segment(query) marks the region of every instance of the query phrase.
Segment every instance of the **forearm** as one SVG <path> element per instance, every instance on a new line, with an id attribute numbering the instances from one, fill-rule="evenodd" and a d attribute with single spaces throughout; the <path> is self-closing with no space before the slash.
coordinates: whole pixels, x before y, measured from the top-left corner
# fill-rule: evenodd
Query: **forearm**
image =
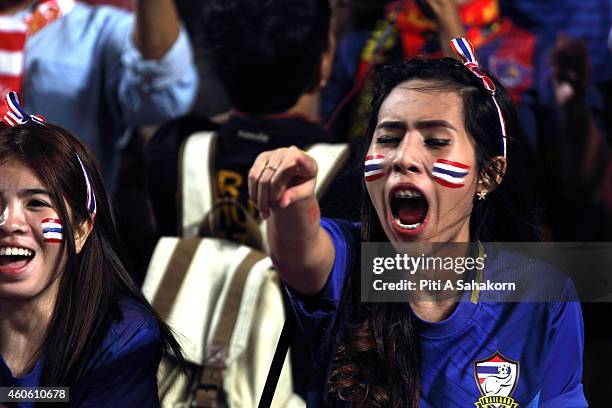
<path id="1" fill-rule="evenodd" d="M 136 16 L 135 20 L 134 39 L 135 43 L 145 60 L 156 59 L 162 58 L 175 42 L 179 34 L 180 29 L 178 15 L 174 4 L 172 0 L 137 0 L 135 10 Z"/>
<path id="2" fill-rule="evenodd" d="M 439 35 L 441 46 L 444 56 L 451 57 L 456 57 L 456 54 L 450 45 L 450 41 L 455 38 L 466 37 L 465 29 L 457 11 L 455 9 L 454 13 L 449 11 L 449 14 L 446 15 L 438 20 L 439 24 Z"/>
<path id="3" fill-rule="evenodd" d="M 274 212 L 268 222 L 268 234 L 271 256 L 280 275 L 289 286 L 305 294 L 314 295 L 322 289 L 326 282 L 332 267 L 335 254 L 333 245 L 328 234 L 320 225 L 320 212 L 318 203 L 315 197 L 295 203 L 285 209 Z"/>
<path id="4" fill-rule="evenodd" d="M 456 0 L 426 0 L 427 4 L 431 7 L 432 11 L 436 17 L 438 25 L 438 29 L 440 44 L 442 50 L 445 56 L 453 58 L 456 55 L 450 45 L 450 41 L 454 38 L 462 37 L 466 37 L 465 31 L 459 12 L 459 8 Z"/>

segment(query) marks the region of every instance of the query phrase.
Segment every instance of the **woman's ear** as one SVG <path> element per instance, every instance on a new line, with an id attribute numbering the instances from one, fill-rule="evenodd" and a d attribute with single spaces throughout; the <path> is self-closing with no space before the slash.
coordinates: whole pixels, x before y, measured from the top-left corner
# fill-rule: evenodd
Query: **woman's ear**
<path id="1" fill-rule="evenodd" d="M 75 250 L 78 255 L 81 251 L 90 234 L 93 229 L 93 222 L 91 218 L 88 218 L 80 224 L 78 226 L 74 232 L 75 242 Z"/>
<path id="2" fill-rule="evenodd" d="M 481 172 L 478 182 L 479 186 L 476 193 L 480 193 L 484 192 L 484 194 L 491 193 L 502 181 L 507 169 L 507 160 L 502 156 L 496 156 L 488 161 Z"/>

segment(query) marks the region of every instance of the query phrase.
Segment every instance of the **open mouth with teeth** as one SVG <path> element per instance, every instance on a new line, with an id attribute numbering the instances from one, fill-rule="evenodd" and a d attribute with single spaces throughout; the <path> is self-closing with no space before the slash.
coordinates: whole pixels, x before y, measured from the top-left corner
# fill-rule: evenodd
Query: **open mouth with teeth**
<path id="1" fill-rule="evenodd" d="M 8 247 L 0 247 L 0 269 L 9 271 L 14 270 L 19 270 L 29 263 L 34 257 L 35 253 L 31 250 L 26 248 L 18 247 L 6 246 Z"/>
<path id="2" fill-rule="evenodd" d="M 389 199 L 391 210 L 391 216 L 394 227 L 402 233 L 415 232 L 423 227 L 427 214 L 429 205 L 423 193 L 415 188 L 411 187 L 396 186 L 391 192 Z"/>

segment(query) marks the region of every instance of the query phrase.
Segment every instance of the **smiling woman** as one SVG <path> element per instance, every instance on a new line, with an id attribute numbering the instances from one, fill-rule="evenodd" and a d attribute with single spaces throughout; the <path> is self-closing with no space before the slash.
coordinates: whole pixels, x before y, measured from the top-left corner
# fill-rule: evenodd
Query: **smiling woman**
<path id="1" fill-rule="evenodd" d="M 25 114 L 13 93 L 7 100 L 7 111 L 0 126 L 0 287 L 0 386 L 39 386 L 70 387 L 70 406 L 125 406 L 158 407 L 156 372 L 162 353 L 172 350 L 180 358 L 180 349 L 169 331 L 131 281 L 119 255 L 120 244 L 98 167 L 85 147 L 64 129 L 43 122 L 42 118 Z M 19 407 L 30 407 L 32 403 L 25 403 Z"/>
<path id="2" fill-rule="evenodd" d="M 274 263 L 287 286 L 302 326 L 319 362 L 309 401 L 313 406 L 402 407 L 435 407 L 495 406 L 587 407 L 581 384 L 583 331 L 580 305 L 575 300 L 572 281 L 561 282 L 561 301 L 544 303 L 508 303 L 479 301 L 479 287 L 456 289 L 456 296 L 434 301 L 406 297 L 406 303 L 362 303 L 360 242 L 388 241 L 400 252 L 410 243 L 492 241 L 538 241 L 538 219 L 520 153 L 521 138 L 513 106 L 504 87 L 494 78 L 479 68 L 470 44 L 462 38 L 452 43 L 464 62 L 451 59 L 402 61 L 382 70 L 372 104 L 368 133 L 369 146 L 364 154 L 364 175 L 361 224 L 307 216 L 318 206 L 314 192 L 318 165 L 307 155 L 296 147 L 265 152 L 258 157 L 249 173 L 249 194 L 268 223 L 269 246 Z M 517 255 L 491 251 L 482 268 L 484 280 L 501 273 L 500 266 Z M 503 379 L 504 387 L 489 388 L 481 384 Z"/>

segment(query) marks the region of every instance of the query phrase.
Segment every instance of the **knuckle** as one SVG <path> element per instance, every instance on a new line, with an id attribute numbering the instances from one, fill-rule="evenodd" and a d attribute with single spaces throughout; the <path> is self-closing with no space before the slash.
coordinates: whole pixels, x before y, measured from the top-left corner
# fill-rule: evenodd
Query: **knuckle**
<path id="1" fill-rule="evenodd" d="M 276 189 L 280 187 L 281 187 L 281 180 L 277 177 L 275 177 L 270 180 L 270 184 L 271 188 Z"/>

